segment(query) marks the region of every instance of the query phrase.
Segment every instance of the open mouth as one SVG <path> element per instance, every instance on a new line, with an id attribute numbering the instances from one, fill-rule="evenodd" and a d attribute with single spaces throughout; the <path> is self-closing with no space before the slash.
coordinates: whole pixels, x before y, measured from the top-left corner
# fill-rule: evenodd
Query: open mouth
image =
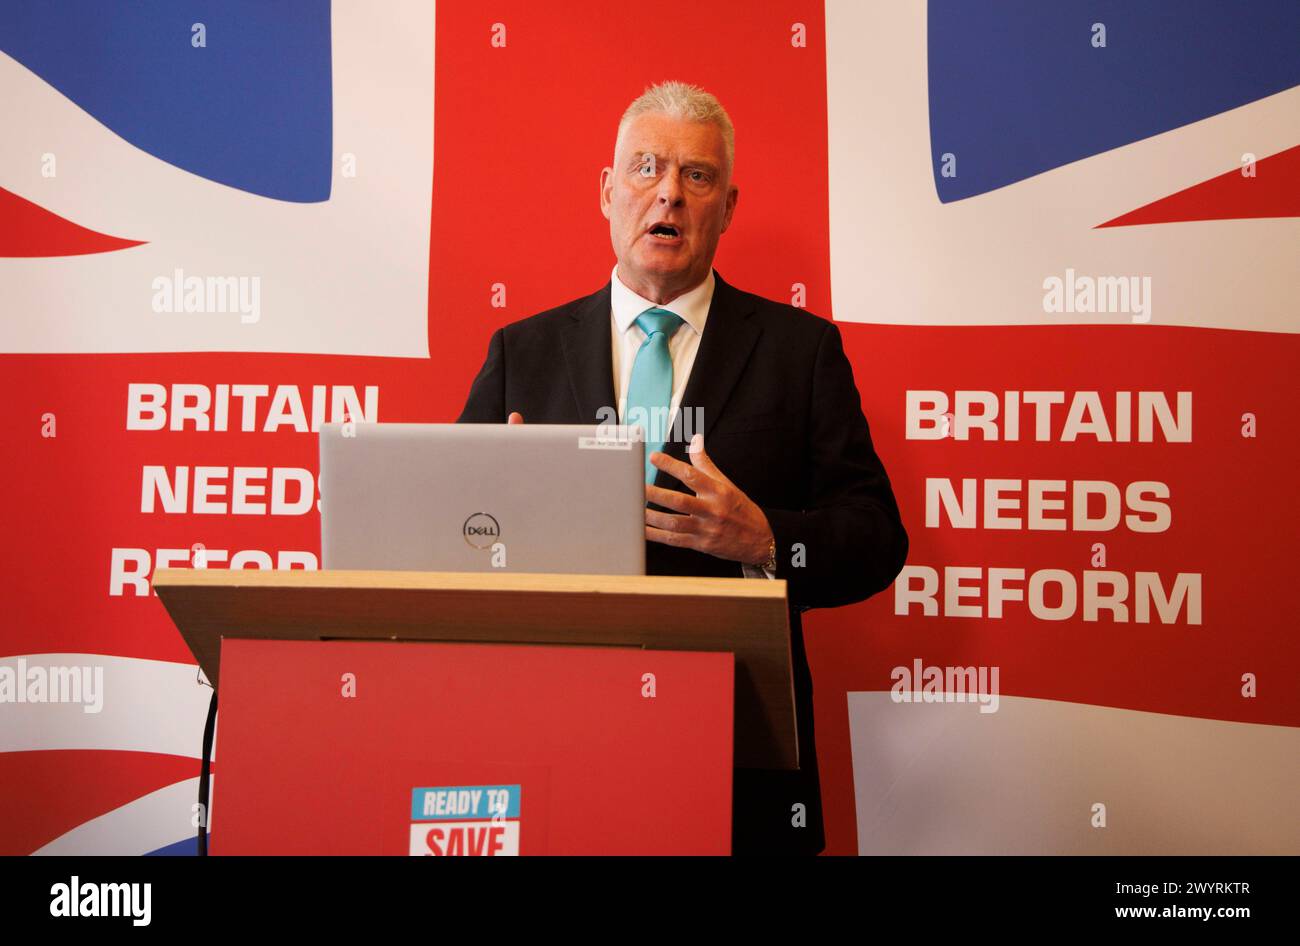
<path id="1" fill-rule="evenodd" d="M 654 238 L 667 242 L 671 242 L 679 240 L 681 235 L 680 231 L 675 225 L 663 223 L 653 225 L 648 232 Z"/>

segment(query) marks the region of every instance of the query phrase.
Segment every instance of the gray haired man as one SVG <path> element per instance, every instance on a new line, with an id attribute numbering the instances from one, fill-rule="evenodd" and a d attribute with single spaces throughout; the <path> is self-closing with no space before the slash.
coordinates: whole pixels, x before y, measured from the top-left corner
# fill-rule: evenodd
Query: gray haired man
<path id="1" fill-rule="evenodd" d="M 733 182 L 734 132 L 729 116 L 713 95 L 678 81 L 650 87 L 629 106 L 618 126 L 613 163 L 600 172 L 599 205 L 608 222 L 616 264 L 608 284 L 591 294 L 501 328 L 494 334 L 459 421 L 600 424 L 616 404 L 619 417 L 692 418 L 690 441 L 663 424 L 652 425 L 646 491 L 647 573 L 787 581 L 801 765 L 799 771 L 736 770 L 732 846 L 736 853 L 819 853 L 824 841 L 813 719 L 812 681 L 803 640 L 801 611 L 856 603 L 890 586 L 905 562 L 909 543 L 885 469 L 875 452 L 839 331 L 830 320 L 733 288 L 711 267 L 719 240 L 733 222 L 739 191 Z M 691 622 L 690 613 L 665 613 L 662 620 Z"/>

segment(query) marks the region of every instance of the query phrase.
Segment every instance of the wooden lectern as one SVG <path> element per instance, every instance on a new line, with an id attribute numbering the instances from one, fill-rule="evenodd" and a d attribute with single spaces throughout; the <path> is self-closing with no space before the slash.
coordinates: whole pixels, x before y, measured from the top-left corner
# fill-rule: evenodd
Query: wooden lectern
<path id="1" fill-rule="evenodd" d="M 549 796 L 550 822 L 543 831 L 525 826 L 523 852 L 729 851 L 731 767 L 795 769 L 798 759 L 785 582 L 685 577 L 359 571 L 160 569 L 152 584 L 207 677 L 222 690 L 214 798 L 213 852 L 406 852 L 408 829 L 410 853 L 473 853 L 518 843 L 519 824 L 539 825 L 539 797 Z M 348 821 L 312 808 L 322 778 L 347 781 Z M 698 832 L 680 810 L 659 826 L 653 799 L 708 800 Z M 502 802 L 518 789 L 527 772 L 524 809 L 469 809 L 480 795 Z M 645 823 L 640 832 L 613 830 L 610 813 L 595 807 L 617 799 L 624 792 L 620 823 Z M 338 693 L 338 680 L 364 667 L 352 701 Z M 417 793 L 398 804 L 392 783 Z M 658 785 L 659 796 L 639 795 L 646 785 Z M 382 830 L 385 843 L 375 848 L 368 839 Z M 330 754 L 350 744 L 342 763 Z"/>

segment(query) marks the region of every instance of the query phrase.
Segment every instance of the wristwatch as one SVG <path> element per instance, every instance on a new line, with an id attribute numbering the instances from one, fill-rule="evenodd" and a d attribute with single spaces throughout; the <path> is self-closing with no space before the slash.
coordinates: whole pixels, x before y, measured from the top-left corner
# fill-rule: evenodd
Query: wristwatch
<path id="1" fill-rule="evenodd" d="M 768 558 L 761 564 L 761 568 L 775 572 L 776 566 L 776 545 L 774 539 L 769 542 Z"/>

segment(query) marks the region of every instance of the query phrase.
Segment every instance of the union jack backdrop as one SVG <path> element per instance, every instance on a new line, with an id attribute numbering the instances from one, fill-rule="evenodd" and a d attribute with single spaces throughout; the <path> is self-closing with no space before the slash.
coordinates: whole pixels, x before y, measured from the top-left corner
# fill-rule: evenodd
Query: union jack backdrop
<path id="1" fill-rule="evenodd" d="M 651 82 L 682 78 L 717 94 L 735 122 L 738 210 L 715 263 L 731 284 L 836 319 L 912 544 L 895 587 L 858 606 L 806 614 L 829 853 L 1299 853 L 1300 707 L 1291 587 L 1300 500 L 1285 481 L 1300 459 L 1291 419 L 1300 331 L 1300 6 L 1289 0 L 1228 2 L 731 0 L 698 6 L 680 32 L 644 31 L 638 4 L 452 0 L 67 1 L 0 6 L 0 331 L 9 508 L 0 666 L 0 853 L 193 853 L 199 750 L 210 691 L 147 581 L 155 567 L 315 568 L 320 564 L 316 430 L 326 420 L 452 421 L 497 327 L 597 289 L 613 261 L 596 189 L 623 108 Z M 214 759 L 212 831 L 221 834 L 221 759 Z"/>

